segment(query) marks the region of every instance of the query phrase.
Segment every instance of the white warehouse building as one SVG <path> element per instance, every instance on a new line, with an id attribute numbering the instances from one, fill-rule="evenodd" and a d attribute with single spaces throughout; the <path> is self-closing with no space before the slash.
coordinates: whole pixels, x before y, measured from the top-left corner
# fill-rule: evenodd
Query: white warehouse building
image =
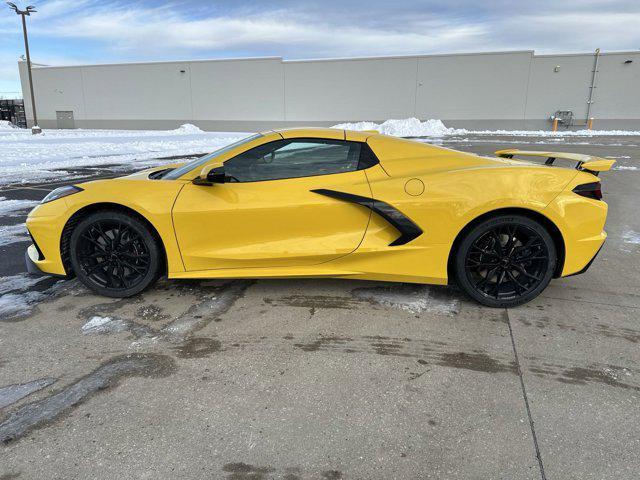
<path id="1" fill-rule="evenodd" d="M 87 128 L 166 129 L 190 122 L 205 130 L 250 131 L 299 125 L 328 126 L 338 123 L 368 120 L 377 122 L 392 118 L 442 119 L 447 126 L 480 129 L 549 129 L 549 117 L 557 111 L 571 112 L 575 126 L 582 125 L 592 116 L 597 129 L 640 129 L 640 52 L 537 55 L 532 51 L 310 60 L 284 60 L 280 57 L 68 66 L 34 66 L 32 71 L 39 124 L 45 128 Z M 19 62 L 26 113 L 31 126 L 33 118 L 26 64 Z"/>

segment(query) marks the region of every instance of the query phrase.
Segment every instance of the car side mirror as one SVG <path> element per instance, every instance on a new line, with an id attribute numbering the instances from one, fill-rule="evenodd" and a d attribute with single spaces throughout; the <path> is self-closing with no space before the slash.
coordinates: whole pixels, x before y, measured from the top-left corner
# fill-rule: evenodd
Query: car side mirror
<path id="1" fill-rule="evenodd" d="M 211 167 L 210 165 L 203 168 L 199 176 L 192 181 L 195 185 L 210 186 L 217 183 L 218 184 L 225 183 L 226 179 L 226 175 L 223 166 Z"/>

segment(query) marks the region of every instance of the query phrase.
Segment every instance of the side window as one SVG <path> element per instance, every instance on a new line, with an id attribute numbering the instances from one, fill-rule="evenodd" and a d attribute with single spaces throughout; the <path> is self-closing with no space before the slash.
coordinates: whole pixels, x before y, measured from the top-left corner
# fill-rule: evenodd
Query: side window
<path id="1" fill-rule="evenodd" d="M 360 156 L 362 145 L 357 142 L 323 139 L 300 139 L 277 140 L 254 148 L 224 162 L 225 172 L 231 182 L 250 182 L 323 175 L 354 171 L 359 169 Z"/>

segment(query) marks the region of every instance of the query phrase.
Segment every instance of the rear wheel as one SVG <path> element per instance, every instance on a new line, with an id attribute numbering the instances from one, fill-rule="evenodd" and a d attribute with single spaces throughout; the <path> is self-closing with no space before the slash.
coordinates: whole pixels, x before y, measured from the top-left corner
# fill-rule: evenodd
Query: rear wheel
<path id="1" fill-rule="evenodd" d="M 70 243 L 70 257 L 73 268 L 79 279 L 90 289 L 99 294 L 111 297 L 128 297 L 139 293 L 151 285 L 157 279 L 160 268 L 160 248 L 157 240 L 145 224 L 132 216 L 120 212 L 102 211 L 91 214 L 78 223 L 71 236 Z"/>
<path id="2" fill-rule="evenodd" d="M 552 278 L 557 260 L 557 254 L 553 240 L 547 230 L 539 223 L 527 217 L 516 215 L 502 215 L 485 221 L 470 230 L 462 240 L 456 254 L 455 268 L 456 280 L 461 289 L 472 298 L 485 305 L 493 307 L 511 307 L 523 304 L 538 296 L 546 287 Z"/>

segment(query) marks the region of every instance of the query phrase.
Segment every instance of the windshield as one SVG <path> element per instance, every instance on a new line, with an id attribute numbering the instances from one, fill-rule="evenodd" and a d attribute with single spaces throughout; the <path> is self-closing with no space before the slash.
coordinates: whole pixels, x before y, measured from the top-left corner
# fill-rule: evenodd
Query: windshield
<path id="1" fill-rule="evenodd" d="M 173 169 L 169 171 L 160 178 L 164 179 L 175 180 L 195 169 L 204 165 L 213 159 L 241 145 L 254 140 L 262 136 L 261 134 L 254 134 L 219 149 L 213 152 L 188 163 L 179 168 Z"/>

